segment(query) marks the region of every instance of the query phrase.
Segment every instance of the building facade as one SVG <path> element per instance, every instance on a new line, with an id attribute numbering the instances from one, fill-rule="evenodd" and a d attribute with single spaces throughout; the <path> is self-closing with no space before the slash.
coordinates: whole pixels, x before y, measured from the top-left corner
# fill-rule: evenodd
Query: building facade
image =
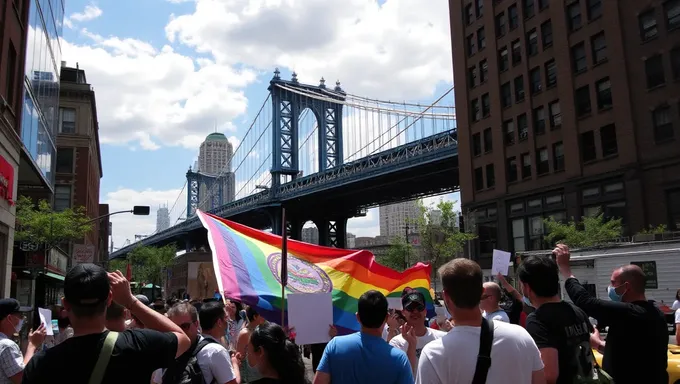
<path id="1" fill-rule="evenodd" d="M 3 100 L 0 104 L 0 282 L 0 297 L 7 297 L 10 293 L 14 240 L 15 216 L 16 212 L 14 203 L 17 198 L 17 183 L 21 153 L 21 131 L 23 96 L 23 78 L 22 74 L 26 56 L 25 50 L 30 0 L 11 2 L 2 2 L 0 8 L 0 96 Z"/>
<path id="2" fill-rule="evenodd" d="M 159 232 L 169 228 L 170 226 L 170 220 L 169 211 L 166 205 L 165 207 L 159 207 L 157 211 L 157 217 L 156 232 Z"/>
<path id="3" fill-rule="evenodd" d="M 231 162 L 233 155 L 233 147 L 224 134 L 220 133 L 212 133 L 207 136 L 205 140 L 200 146 L 198 161 L 198 172 L 212 176 L 218 176 L 223 185 L 223 193 L 221 205 L 234 201 L 235 197 L 235 175 L 231 168 Z"/>
<path id="4" fill-rule="evenodd" d="M 520 251 L 546 248 L 543 219 L 548 217 L 563 220 L 602 212 L 605 217 L 622 217 L 626 235 L 633 234 L 650 225 L 666 224 L 673 229 L 680 225 L 680 81 L 680 0 L 618 1 L 590 0 L 449 0 L 458 129 L 461 199 L 466 224 L 475 226 L 479 236 L 472 251 L 482 264 L 490 264 L 492 248 Z"/>
<path id="5" fill-rule="evenodd" d="M 387 238 L 404 237 L 406 233 L 415 233 L 417 229 L 414 223 L 422 213 L 418 205 L 417 200 L 408 201 L 379 207 L 380 236 Z"/>
<path id="6" fill-rule="evenodd" d="M 69 208 L 85 207 L 85 214 L 92 219 L 100 217 L 100 182 L 103 175 L 98 128 L 97 108 L 95 92 L 87 81 L 85 71 L 77 67 L 71 68 L 64 65 L 61 69 L 61 79 L 57 144 L 56 176 L 54 190 L 54 209 L 57 211 Z M 82 241 L 74 242 L 72 253 L 78 258 L 78 262 L 102 262 L 107 260 L 100 260 L 100 248 L 108 249 L 108 242 L 101 243 L 100 230 L 108 231 L 108 219 L 95 221 L 92 225 L 92 229 Z"/>

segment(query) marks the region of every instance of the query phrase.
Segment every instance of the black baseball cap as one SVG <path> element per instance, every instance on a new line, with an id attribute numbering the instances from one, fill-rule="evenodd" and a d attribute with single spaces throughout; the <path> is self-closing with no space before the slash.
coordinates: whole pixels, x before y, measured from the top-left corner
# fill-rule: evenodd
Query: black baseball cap
<path id="1" fill-rule="evenodd" d="M 95 306 L 107 300 L 110 292 L 110 283 L 108 275 L 105 269 L 98 265 L 87 263 L 74 265 L 66 275 L 64 283 L 64 297 L 71 305 L 82 306 Z"/>
<path id="2" fill-rule="evenodd" d="M 425 309 L 426 303 L 424 295 L 419 291 L 415 289 L 410 288 L 406 288 L 402 293 L 402 305 L 403 309 L 407 310 L 414 307 L 422 307 L 422 309 Z"/>
<path id="3" fill-rule="evenodd" d="M 0 299 L 0 320 L 4 319 L 9 315 L 18 313 L 22 312 L 20 304 L 16 299 L 10 298 L 6 298 L 4 299 Z"/>

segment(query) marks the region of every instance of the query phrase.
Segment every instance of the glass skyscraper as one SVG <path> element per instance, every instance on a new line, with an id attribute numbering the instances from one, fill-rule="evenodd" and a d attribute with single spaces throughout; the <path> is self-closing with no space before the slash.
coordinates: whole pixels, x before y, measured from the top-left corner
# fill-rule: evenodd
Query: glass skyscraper
<path id="1" fill-rule="evenodd" d="M 54 184 L 54 171 L 56 160 L 56 134 L 58 130 L 59 88 L 61 61 L 61 51 L 60 38 L 62 31 L 64 12 L 64 0 L 30 0 L 29 20 L 26 53 L 24 102 L 22 116 L 21 139 L 35 167 L 49 188 L 53 190 Z"/>

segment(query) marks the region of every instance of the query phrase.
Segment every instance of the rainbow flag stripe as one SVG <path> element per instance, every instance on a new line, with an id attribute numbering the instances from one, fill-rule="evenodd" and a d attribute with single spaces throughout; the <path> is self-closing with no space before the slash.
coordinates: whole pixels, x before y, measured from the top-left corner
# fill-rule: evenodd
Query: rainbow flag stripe
<path id="1" fill-rule="evenodd" d="M 409 287 L 420 290 L 426 297 L 429 314 L 435 314 L 430 289 L 431 265 L 419 263 L 401 273 L 377 263 L 372 253 L 361 250 L 349 250 L 319 246 L 292 240 L 288 240 L 288 276 L 287 293 L 307 293 L 332 292 L 334 324 L 341 334 L 360 330 L 355 316 L 359 296 L 369 290 L 377 290 L 389 297 L 400 297 L 403 289 Z M 282 304 L 280 272 L 281 268 L 281 237 L 270 233 L 254 229 L 201 211 L 196 211 L 208 234 L 218 286 L 225 298 L 230 298 L 255 307 L 269 321 L 279 322 Z"/>

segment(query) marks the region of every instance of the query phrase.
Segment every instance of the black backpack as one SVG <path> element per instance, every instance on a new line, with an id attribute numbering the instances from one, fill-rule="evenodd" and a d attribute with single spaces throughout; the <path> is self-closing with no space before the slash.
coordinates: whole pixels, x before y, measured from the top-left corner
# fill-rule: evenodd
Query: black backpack
<path id="1" fill-rule="evenodd" d="M 197 343 L 191 351 L 191 353 L 187 353 L 176 360 L 172 367 L 168 368 L 163 376 L 163 384 L 204 384 L 204 378 L 197 359 L 197 355 L 202 349 L 202 348 L 211 343 L 218 343 L 210 338 L 204 338 L 199 342 Z"/>

